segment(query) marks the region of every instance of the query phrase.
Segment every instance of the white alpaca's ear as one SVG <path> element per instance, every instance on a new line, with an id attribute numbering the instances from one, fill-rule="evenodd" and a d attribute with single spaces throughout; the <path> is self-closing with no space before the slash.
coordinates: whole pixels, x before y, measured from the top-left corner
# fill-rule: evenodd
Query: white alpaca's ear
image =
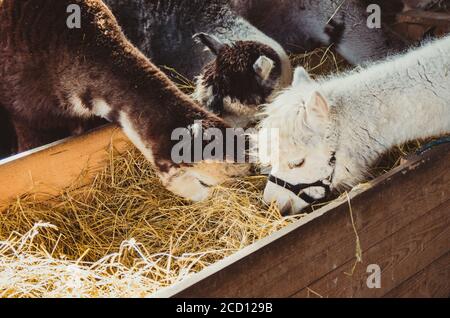
<path id="1" fill-rule="evenodd" d="M 329 104 L 326 100 L 320 93 L 316 91 L 312 95 L 311 99 L 306 105 L 306 120 L 309 125 L 314 129 L 320 129 L 323 123 L 327 122 L 329 118 L 329 113 L 330 111 Z"/>
<path id="2" fill-rule="evenodd" d="M 198 33 L 192 36 L 192 38 L 197 42 L 201 43 L 206 46 L 207 49 L 211 51 L 214 55 L 218 55 L 220 51 L 226 44 L 221 41 L 216 37 L 212 35 L 204 33 Z"/>
<path id="3" fill-rule="evenodd" d="M 293 79 L 292 86 L 295 87 L 309 83 L 312 83 L 313 81 L 308 72 L 302 67 L 297 67 L 295 70 Z"/>
<path id="4" fill-rule="evenodd" d="M 268 79 L 273 69 L 275 64 L 273 60 L 263 55 L 264 56 L 260 56 L 253 66 L 253 68 L 256 74 L 264 81 Z"/>

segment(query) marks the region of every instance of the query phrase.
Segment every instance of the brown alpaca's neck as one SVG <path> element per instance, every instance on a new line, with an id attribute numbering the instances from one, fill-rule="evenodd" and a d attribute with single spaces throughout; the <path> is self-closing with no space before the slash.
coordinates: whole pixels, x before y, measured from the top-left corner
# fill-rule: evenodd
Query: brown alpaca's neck
<path id="1" fill-rule="evenodd" d="M 223 130 L 228 127 L 219 118 L 207 112 L 191 100 L 188 96 L 184 94 L 158 69 L 144 56 L 136 49 L 127 43 L 118 43 L 112 52 L 101 56 L 97 54 L 103 50 L 95 50 L 88 60 L 80 59 L 77 66 L 74 70 L 77 74 L 70 74 L 69 78 L 76 78 L 84 84 L 74 90 L 77 84 L 69 81 L 61 81 L 71 97 L 69 102 L 74 107 L 80 110 L 80 116 L 84 113 L 103 117 L 121 125 L 127 135 L 148 159 L 161 166 L 161 170 L 171 168 L 171 151 L 174 144 L 171 140 L 172 132 L 178 128 L 187 128 L 200 119 L 205 127 L 214 127 Z M 101 62 L 102 59 L 108 59 L 108 63 Z"/>

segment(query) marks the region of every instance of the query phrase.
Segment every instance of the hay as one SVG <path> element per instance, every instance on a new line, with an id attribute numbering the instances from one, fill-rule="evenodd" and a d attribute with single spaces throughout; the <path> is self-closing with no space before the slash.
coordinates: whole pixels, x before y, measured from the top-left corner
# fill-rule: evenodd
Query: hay
<path id="1" fill-rule="evenodd" d="M 301 54 L 291 54 L 290 57 L 291 62 L 294 67 L 301 66 L 305 68 L 312 76 L 326 76 L 337 73 L 341 72 L 351 67 L 344 59 L 333 50 L 333 46 L 329 46 L 331 47 L 319 48 L 312 51 Z"/>
<path id="2" fill-rule="evenodd" d="M 249 177 L 216 188 L 213 197 L 206 202 L 190 204 L 171 194 L 160 184 L 149 163 L 134 150 L 120 156 L 111 155 L 110 165 L 97 176 L 90 187 L 77 189 L 76 185 L 56 197 L 50 197 L 37 201 L 32 196 L 20 198 L 0 215 L 0 292 L 2 297 L 106 297 L 143 296 L 152 293 L 210 265 L 295 221 L 300 217 L 282 218 L 278 210 L 263 203 L 261 193 L 266 179 L 262 177 Z"/>
<path id="3" fill-rule="evenodd" d="M 164 65 L 159 67 L 167 74 L 170 79 L 180 90 L 186 94 L 191 94 L 194 92 L 195 88 L 195 82 L 192 81 L 187 77 L 183 74 L 182 74 L 175 69 Z"/>
<path id="4" fill-rule="evenodd" d="M 267 206 L 262 200 L 262 190 L 266 182 L 266 177 L 247 177 L 216 188 L 213 197 L 206 202 L 191 204 L 173 195 L 163 188 L 148 162 L 133 149 L 120 156 L 111 151 L 109 163 L 89 187 L 80 188 L 76 183 L 57 197 L 47 196 L 38 200 L 33 196 L 23 196 L 0 213 L 0 297 L 144 297 L 183 279 L 192 273 L 197 272 L 301 218 L 301 216 L 282 218 L 275 206 Z M 349 66 L 328 47 L 304 54 L 291 56 L 294 65 L 303 64 L 313 75 L 323 75 L 341 71 Z M 421 146 L 420 141 L 392 150 L 370 173 L 374 178 L 400 164 L 400 158 Z M 185 92 L 193 91 L 192 83 L 172 69 L 167 69 Z"/>

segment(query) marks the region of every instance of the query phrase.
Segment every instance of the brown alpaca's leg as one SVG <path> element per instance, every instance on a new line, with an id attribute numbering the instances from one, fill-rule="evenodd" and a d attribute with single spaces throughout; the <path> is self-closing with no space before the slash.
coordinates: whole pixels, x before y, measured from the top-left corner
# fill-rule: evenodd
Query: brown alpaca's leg
<path id="1" fill-rule="evenodd" d="M 0 104 L 0 159 L 5 158 L 13 154 L 17 151 L 17 138 L 8 112 Z"/>
<path id="2" fill-rule="evenodd" d="M 66 137 L 63 131 L 57 130 L 49 130 L 37 129 L 28 123 L 24 123 L 20 121 L 13 121 L 17 137 L 18 153 L 33 149 L 50 143 Z"/>
<path id="3" fill-rule="evenodd" d="M 35 125 L 19 120 L 13 120 L 14 127 L 17 138 L 17 143 L 18 153 L 22 152 L 48 144 L 67 137 L 80 135 L 88 131 L 108 123 L 100 118 L 93 118 L 88 120 L 80 120 L 74 119 L 67 121 L 65 125 L 60 125 L 64 128 L 48 128 L 44 129 L 40 128 L 35 128 Z"/>
<path id="4" fill-rule="evenodd" d="M 69 128 L 70 135 L 73 136 L 79 136 L 84 134 L 92 130 L 105 125 L 109 122 L 101 118 L 93 117 L 93 118 L 86 120 L 81 121 L 78 123 L 74 122 Z"/>

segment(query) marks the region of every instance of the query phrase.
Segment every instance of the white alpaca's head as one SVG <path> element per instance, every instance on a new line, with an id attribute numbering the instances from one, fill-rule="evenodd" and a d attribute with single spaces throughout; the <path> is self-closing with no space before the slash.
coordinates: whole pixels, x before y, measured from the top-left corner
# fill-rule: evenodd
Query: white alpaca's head
<path id="1" fill-rule="evenodd" d="M 272 178 L 279 179 L 268 182 L 264 194 L 264 198 L 267 203 L 275 202 L 283 214 L 297 213 L 310 205 L 311 199 L 318 200 L 323 199 L 333 187 L 330 181 L 335 171 L 336 151 L 334 141 L 334 134 L 330 132 L 332 122 L 330 116 L 330 105 L 320 92 L 319 84 L 313 81 L 303 68 L 298 68 L 295 72 L 293 86 L 276 98 L 266 109 L 266 117 L 261 123 L 262 130 L 277 130 L 277 142 L 271 141 L 271 148 L 266 159 L 262 157 L 262 161 L 272 166 Z M 283 181 L 294 186 L 294 191 L 287 186 L 283 186 Z M 307 185 L 322 183 L 328 187 L 318 186 L 309 186 Z"/>

